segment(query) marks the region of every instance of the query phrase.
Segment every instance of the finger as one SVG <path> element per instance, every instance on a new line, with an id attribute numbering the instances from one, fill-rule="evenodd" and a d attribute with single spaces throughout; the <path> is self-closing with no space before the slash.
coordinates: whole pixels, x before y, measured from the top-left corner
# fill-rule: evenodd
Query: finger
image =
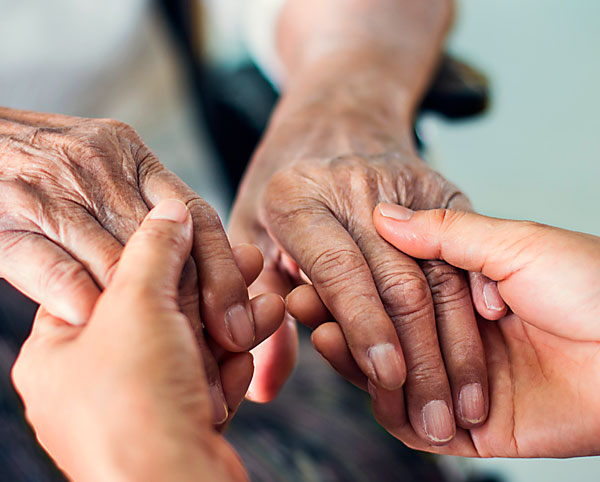
<path id="1" fill-rule="evenodd" d="M 374 230 L 372 224 L 355 223 L 351 231 L 367 261 L 386 310 L 396 330 L 404 355 L 407 371 L 407 376 L 404 391 L 409 418 L 415 432 L 430 442 L 437 444 L 447 443 L 455 434 L 454 408 L 448 376 L 440 348 L 437 331 L 433 299 L 427 279 L 416 261 L 400 252 L 382 239 Z M 361 215 L 357 210 L 359 219 L 369 219 L 370 209 L 365 203 L 356 209 L 369 209 Z"/>
<path id="2" fill-rule="evenodd" d="M 406 374 L 405 365 L 397 335 L 380 299 L 369 268 L 361 252 L 350 235 L 322 204 L 315 204 L 310 210 L 304 209 L 291 213 L 287 211 L 279 212 L 276 207 L 269 210 L 269 225 L 272 233 L 286 251 L 309 277 L 323 302 L 341 326 L 353 356 L 360 368 L 373 382 L 389 388 L 397 388 L 403 385 Z"/>
<path id="3" fill-rule="evenodd" d="M 257 246 L 250 244 L 240 244 L 233 247 L 232 250 L 235 261 L 244 279 L 247 286 L 249 286 L 256 280 L 263 268 L 263 257 L 260 250 Z"/>
<path id="4" fill-rule="evenodd" d="M 471 290 L 473 303 L 478 313 L 483 317 L 488 320 L 494 321 L 503 318 L 507 312 L 507 307 L 499 292 L 497 282 L 491 280 L 481 273 L 473 272 L 469 272 L 469 279 Z"/>
<path id="5" fill-rule="evenodd" d="M 285 304 L 280 296 L 273 293 L 266 294 L 257 296 L 251 299 L 252 310 L 255 314 L 256 324 L 256 336 L 254 344 L 251 349 L 255 348 L 272 335 L 280 328 L 285 314 Z M 231 354 L 212 339 L 209 339 L 209 346 L 212 352 L 215 356 L 218 362 Z"/>
<path id="6" fill-rule="evenodd" d="M 483 347 L 472 305 L 470 292 L 463 272 L 441 261 L 422 261 L 421 266 L 430 286 L 434 303 L 438 337 L 451 387 L 457 424 L 463 428 L 472 428 L 484 422 L 488 411 L 488 400 L 487 371 Z"/>
<path id="7" fill-rule="evenodd" d="M 103 289 L 107 286 L 115 270 L 124 246 L 103 226 L 93 217 L 81 208 L 75 212 L 65 213 L 59 222 L 61 228 L 46 233 L 49 236 L 75 259 L 80 262 L 93 278 L 98 286 Z"/>
<path id="8" fill-rule="evenodd" d="M 315 348 L 336 371 L 345 378 L 359 388 L 366 391 L 368 379 L 359 368 L 351 354 L 340 326 L 335 322 L 330 322 L 319 325 L 311 335 L 311 340 Z"/>
<path id="9" fill-rule="evenodd" d="M 379 234 L 397 248 L 411 256 L 423 259 L 441 259 L 456 267 L 475 272 L 479 272 L 496 281 L 505 279 L 516 270 L 515 254 L 506 249 L 506 239 L 517 239 L 521 236 L 528 236 L 532 234 L 531 226 L 526 223 L 502 220 L 471 213 L 440 209 L 416 212 L 401 206 L 381 203 L 374 211 L 373 219 Z"/>
<path id="10" fill-rule="evenodd" d="M 333 317 L 322 301 L 319 297 L 313 285 L 309 284 L 305 284 L 297 287 L 286 297 L 286 306 L 287 310 L 297 321 L 313 330 L 322 324 L 329 321 L 333 320 Z"/>
<path id="11" fill-rule="evenodd" d="M 372 407 L 375 419 L 392 435 L 397 438 L 410 448 L 418 450 L 440 454 L 447 454 L 474 457 L 479 456 L 473 445 L 468 431 L 459 429 L 454 437 L 449 443 L 442 445 L 429 443 L 421 438 L 414 430 L 408 419 L 405 406 L 403 388 L 391 392 L 370 383 L 368 387 L 371 398 Z"/>
<path id="12" fill-rule="evenodd" d="M 73 325 L 81 325 L 88 320 L 100 294 L 100 290 L 84 266 L 58 246 L 42 235 L 26 231 L 8 231 L 0 234 L 0 257 L 1 275 L 26 295 L 45 306 L 49 312 Z"/>
<path id="13" fill-rule="evenodd" d="M 201 316 L 207 330 L 216 341 L 229 351 L 241 351 L 249 349 L 255 338 L 255 325 L 245 281 L 237 266 L 229 243 L 220 220 L 214 209 L 198 196 L 176 176 L 161 165 L 151 153 L 138 154 L 138 169 L 143 198 L 150 207 L 163 199 L 172 198 L 186 203 L 192 216 L 194 228 L 194 241 L 192 251 L 198 270 L 198 278 L 201 294 Z"/>
<path id="14" fill-rule="evenodd" d="M 274 399 L 295 367 L 298 351 L 298 336 L 295 321 L 287 315 L 275 333 L 251 351 L 254 357 L 255 372 L 247 396 L 250 400 L 261 403 L 267 402 Z M 258 278 L 250 288 L 250 294 L 275 293 L 284 297 L 291 289 L 290 280 L 279 269 L 275 260 L 270 255 L 263 270 Z"/>
<path id="15" fill-rule="evenodd" d="M 194 333 L 196 341 L 202 357 L 204 371 L 208 385 L 213 411 L 213 423 L 218 424 L 222 423 L 228 418 L 228 408 L 221 381 L 221 376 L 218 364 L 214 354 L 207 342 L 204 335 L 204 329 L 200 318 L 199 299 L 199 294 L 196 274 L 197 272 L 195 264 L 192 258 L 188 258 L 183 269 L 179 286 L 179 293 L 178 300 L 180 310 L 188 319 Z"/>
<path id="16" fill-rule="evenodd" d="M 298 350 L 298 336 L 295 321 L 286 315 L 283 322 L 274 334 L 252 350 L 255 362 L 255 372 L 246 397 L 254 402 L 265 403 L 274 399 L 293 370 L 296 362 Z"/>
<path id="17" fill-rule="evenodd" d="M 230 354 L 228 358 L 221 362 L 220 369 L 225 396 L 229 407 L 229 416 L 225 423 L 222 424 L 221 431 L 226 425 L 233 418 L 245 396 L 249 386 L 254 371 L 253 358 L 249 352 L 242 353 Z"/>
<path id="18" fill-rule="evenodd" d="M 506 315 L 507 307 L 499 293 L 496 283 L 480 273 L 476 272 L 469 272 L 468 276 L 472 299 L 475 308 L 480 315 L 489 320 L 498 320 Z M 470 202 L 464 194 L 460 193 L 454 195 L 446 207 L 453 210 L 460 211 L 472 212 L 472 207 Z"/>
<path id="19" fill-rule="evenodd" d="M 151 211 L 125 247 L 111 285 L 106 292 L 110 295 L 118 295 L 124 292 L 129 293 L 131 298 L 137 299 L 147 307 L 163 308 L 178 311 L 178 292 L 182 271 L 190 252 L 192 240 L 192 224 L 189 212 L 184 204 L 176 200 L 165 200 Z"/>

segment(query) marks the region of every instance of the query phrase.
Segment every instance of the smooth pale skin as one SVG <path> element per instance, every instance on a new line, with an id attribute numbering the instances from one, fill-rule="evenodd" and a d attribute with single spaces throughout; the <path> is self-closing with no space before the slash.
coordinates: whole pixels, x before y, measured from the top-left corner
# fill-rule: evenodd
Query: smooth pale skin
<path id="1" fill-rule="evenodd" d="M 455 267 L 482 273 L 498 283 L 499 292 L 511 310 L 510 314 L 495 322 L 480 320 L 479 325 L 485 349 L 490 391 L 490 411 L 486 423 L 469 431 L 459 430 L 455 439 L 443 448 L 424 444 L 412 430 L 405 416 L 390 417 L 388 406 L 404 405 L 403 392 L 377 389 L 374 394 L 373 409 L 377 419 L 388 431 L 411 447 L 438 453 L 485 457 L 568 457 L 600 454 L 600 324 L 600 238 L 529 222 L 503 220 L 452 210 L 409 211 L 401 206 L 384 206 L 374 210 L 374 224 L 380 235 L 399 250 L 417 258 L 443 260 Z M 336 324 L 329 323 L 318 328 L 313 337 L 328 337 L 330 361 L 355 378 L 360 372 L 352 362 Z M 411 218 L 405 220 L 393 219 L 392 215 Z"/>
<path id="2" fill-rule="evenodd" d="M 127 244 L 109 287 L 101 295 L 88 323 L 82 327 L 74 327 L 55 317 L 42 307 L 38 312 L 31 335 L 24 345 L 13 370 L 14 382 L 24 401 L 27 416 L 39 440 L 64 471 L 75 480 L 101 481 L 110 480 L 215 480 L 232 481 L 247 480 L 244 470 L 234 451 L 213 427 L 212 403 L 202 353 L 208 347 L 198 344 L 194 319 L 198 310 L 185 303 L 186 287 L 180 284 L 192 248 L 193 228 L 190 213 L 180 201 L 168 200 L 158 205 L 146 218 Z M 243 398 L 253 372 L 252 356 L 248 352 L 218 355 L 222 384 L 232 413 Z M 247 251 L 240 265 L 250 281 L 257 275 L 256 251 L 252 252 Z M 284 316 L 281 299 L 278 313 L 265 313 L 265 305 L 252 307 L 265 318 Z"/>
<path id="3" fill-rule="evenodd" d="M 445 0 L 288 0 L 279 21 L 279 52 L 285 67 L 284 91 L 264 137 L 251 162 L 233 208 L 229 229 L 232 241 L 257 244 L 265 254 L 265 270 L 251 289 L 253 293 L 274 292 L 285 296 L 307 276 L 342 329 L 355 362 L 374 385 L 392 389 L 405 385 L 413 425 L 424 440 L 435 441 L 424 429 L 422 411 L 429 401 L 442 400 L 451 412 L 443 439 L 453 436 L 455 422 L 466 429 L 482 422 L 487 412 L 487 377 L 482 345 L 477 330 L 466 275 L 444 263 L 419 263 L 384 243 L 372 227 L 371 212 L 378 202 L 397 202 L 416 209 L 446 207 L 469 209 L 469 201 L 459 190 L 420 160 L 413 144 L 413 114 L 434 71 L 452 15 L 452 2 Z M 293 322 L 287 320 L 273 337 L 254 351 L 256 370 L 249 395 L 255 401 L 267 401 L 273 398 L 291 371 L 296 353 L 296 334 Z M 484 398 L 477 416 L 468 419 L 454 408 L 464 383 L 479 383 Z M 482 301 L 483 286 L 497 287 L 482 276 L 474 276 L 471 286 L 478 311 L 489 319 L 496 319 L 505 313 L 505 305 L 498 295 L 496 309 L 490 310 Z M 469 340 L 460 347 L 471 353 L 467 364 L 455 358 L 456 339 Z M 436 334 L 450 326 L 458 327 L 441 342 Z M 382 354 L 379 366 L 372 360 L 373 353 Z"/>

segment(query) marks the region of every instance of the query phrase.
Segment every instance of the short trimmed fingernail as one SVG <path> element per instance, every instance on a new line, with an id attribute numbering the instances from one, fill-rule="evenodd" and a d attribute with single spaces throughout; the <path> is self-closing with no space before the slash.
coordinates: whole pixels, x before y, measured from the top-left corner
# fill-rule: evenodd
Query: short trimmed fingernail
<path id="1" fill-rule="evenodd" d="M 213 422 L 217 425 L 223 423 L 227 419 L 228 415 L 228 408 L 225 402 L 224 397 L 221 391 L 217 385 L 210 385 L 210 395 L 212 400 L 213 408 Z"/>
<path id="2" fill-rule="evenodd" d="M 483 288 L 483 294 L 484 302 L 486 306 L 489 310 L 496 311 L 501 311 L 504 309 L 505 305 L 498 290 L 497 283 L 495 282 L 486 282 Z"/>
<path id="3" fill-rule="evenodd" d="M 154 207 L 150 213 L 150 219 L 161 220 L 167 220 L 182 223 L 186 221 L 188 217 L 188 208 L 183 202 L 173 199 L 168 199 L 160 202 L 158 205 Z"/>
<path id="4" fill-rule="evenodd" d="M 482 421 L 485 415 L 485 407 L 482 386 L 478 383 L 473 383 L 463 386 L 460 392 L 458 403 L 461 416 L 464 421 L 471 423 L 478 423 Z"/>
<path id="5" fill-rule="evenodd" d="M 379 385 L 388 390 L 392 390 L 400 388 L 403 384 L 405 380 L 405 373 L 403 361 L 392 344 L 387 343 L 373 346 L 369 348 L 367 353 Z"/>
<path id="6" fill-rule="evenodd" d="M 225 316 L 225 325 L 233 342 L 241 348 L 246 349 L 250 347 L 254 341 L 255 337 L 255 329 L 254 324 L 249 315 L 245 307 L 245 306 L 238 304 L 229 308 Z"/>
<path id="7" fill-rule="evenodd" d="M 434 400 L 427 403 L 422 410 L 422 414 L 425 432 L 430 439 L 434 442 L 448 442 L 454 437 L 454 426 L 452 416 L 446 402 L 442 400 Z"/>
<path id="8" fill-rule="evenodd" d="M 414 211 L 410 209 L 400 205 L 391 204 L 385 203 L 381 203 L 379 206 L 379 210 L 382 216 L 400 221 L 405 221 L 410 219 L 413 215 Z"/>

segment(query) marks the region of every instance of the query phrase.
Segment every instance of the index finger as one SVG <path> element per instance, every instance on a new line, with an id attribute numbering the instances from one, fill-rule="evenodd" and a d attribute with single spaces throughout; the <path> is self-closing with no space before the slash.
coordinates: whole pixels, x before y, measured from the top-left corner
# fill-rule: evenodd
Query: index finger
<path id="1" fill-rule="evenodd" d="M 237 265 L 230 245 L 218 215 L 215 210 L 174 174 L 167 170 L 149 151 L 145 154 L 139 154 L 138 167 L 142 194 L 147 204 L 151 207 L 164 199 L 177 199 L 187 204 L 193 220 L 194 238 L 192 249 L 192 254 L 198 269 L 198 282 L 201 294 L 201 316 L 208 332 L 219 344 L 229 351 L 239 352 L 247 350 L 253 345 L 256 335 L 256 327 L 245 281 Z"/>
<path id="2" fill-rule="evenodd" d="M 326 208 L 316 203 L 311 209 L 277 213 L 275 209 L 271 210 L 269 222 L 270 232 L 298 264 L 311 280 L 320 297 L 340 325 L 352 354 L 361 370 L 376 384 L 391 390 L 402 386 L 407 375 L 403 355 L 395 329 L 381 301 L 370 270 L 360 250 L 350 235 Z"/>

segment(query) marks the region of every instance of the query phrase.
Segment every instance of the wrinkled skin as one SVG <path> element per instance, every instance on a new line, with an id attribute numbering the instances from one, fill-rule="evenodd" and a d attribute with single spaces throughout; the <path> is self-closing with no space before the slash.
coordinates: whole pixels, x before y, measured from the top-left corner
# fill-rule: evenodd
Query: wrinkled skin
<path id="1" fill-rule="evenodd" d="M 388 407 L 402 405 L 403 393 L 378 390 L 373 405 L 376 418 L 394 435 L 412 447 L 439 453 L 467 456 L 494 457 L 568 457 L 600 454 L 600 396 L 597 388 L 600 381 L 600 331 L 598 324 L 600 313 L 600 238 L 525 221 L 501 220 L 468 213 L 445 210 L 415 212 L 410 219 L 398 222 L 383 215 L 375 209 L 374 221 L 379 233 L 400 250 L 422 259 L 443 259 L 450 264 L 484 274 L 497 281 L 500 293 L 513 312 L 495 322 L 480 320 L 479 324 L 484 344 L 490 383 L 490 411 L 486 424 L 468 431 L 460 431 L 451 443 L 443 447 L 428 446 L 413 433 L 408 420 L 399 411 L 392 416 Z"/>
<path id="2" fill-rule="evenodd" d="M 13 369 L 13 380 L 24 401 L 26 412 L 39 440 L 61 468 L 74 480 L 247 480 L 244 469 L 234 451 L 213 427 L 212 402 L 201 353 L 207 347 L 198 345 L 192 316 L 197 316 L 197 311 L 186 313 L 190 307 L 181 303 L 190 287 L 197 291 L 197 286 L 181 287 L 180 280 L 192 247 L 192 225 L 189 213 L 180 203 L 180 218 L 148 217 L 128 243 L 110 286 L 101 295 L 88 323 L 83 326 L 72 326 L 53 316 L 42 307 L 37 314 L 31 335 L 24 345 Z M 231 407 L 240 404 L 252 375 L 252 357 L 248 352 L 231 354 L 220 363 L 223 384 Z M 164 215 L 164 202 L 152 213 Z"/>
<path id="3" fill-rule="evenodd" d="M 0 108 L 0 189 L 0 273 L 8 281 L 45 307 L 53 315 L 77 325 L 86 322 L 102 290 L 109 284 L 125 243 L 136 229 L 150 208 L 163 199 L 178 199 L 189 207 L 194 223 L 194 245 L 186 275 L 200 288 L 189 295 L 189 304 L 198 307 L 207 335 L 225 351 L 236 352 L 246 351 L 274 331 L 281 321 L 272 316 L 260 320 L 252 310 L 246 285 L 217 214 L 203 199 L 160 163 L 131 127 L 114 120 L 81 118 Z M 242 330 L 243 338 L 234 339 L 226 321 L 227 312 L 235 306 L 247 315 L 247 328 Z M 204 361 L 210 384 L 224 401 L 216 360 L 208 351 L 204 351 Z M 272 314 L 282 302 L 274 297 L 263 301 L 264 310 Z"/>
<path id="4" fill-rule="evenodd" d="M 256 194 L 260 169 L 251 170 L 233 212 L 231 228 L 232 239 L 255 242 L 263 249 L 267 267 L 253 287 L 257 291 L 276 291 L 284 295 L 304 277 L 313 284 L 318 296 L 307 287 L 300 287 L 288 297 L 288 309 L 292 315 L 313 328 L 333 319 L 337 322 L 361 375 L 341 372 L 365 390 L 369 384 L 389 389 L 396 383 L 402 385 L 406 373 L 406 403 L 411 423 L 416 434 L 431 444 L 446 444 L 456 432 L 454 418 L 460 427 L 469 428 L 480 425 L 487 415 L 487 378 L 483 348 L 478 332 L 467 279 L 461 271 L 437 261 L 418 263 L 394 249 L 377 234 L 372 223 L 371 211 L 380 202 L 395 202 L 417 209 L 445 206 L 469 210 L 469 201 L 458 189 L 408 151 L 397 150 L 376 156 L 348 155 L 332 158 L 300 158 L 273 174 L 259 199 L 260 209 L 247 193 Z M 267 370 L 256 374 L 253 383 L 262 393 L 277 390 L 272 374 L 281 368 L 281 360 L 287 357 L 285 342 L 294 339 L 288 324 L 254 354 L 267 362 Z M 422 410 L 429 401 L 444 401 L 448 411 L 443 428 L 426 431 Z M 474 382 L 481 386 L 481 396 L 477 414 L 469 416 L 457 405 L 461 388 Z M 397 358 L 386 365 L 399 368 L 396 373 L 379 373 L 371 362 L 370 347 L 391 346 Z M 313 338 L 316 348 L 330 361 L 343 352 L 338 337 L 320 336 L 316 332 Z M 326 307 L 321 310 L 319 297 Z"/>

